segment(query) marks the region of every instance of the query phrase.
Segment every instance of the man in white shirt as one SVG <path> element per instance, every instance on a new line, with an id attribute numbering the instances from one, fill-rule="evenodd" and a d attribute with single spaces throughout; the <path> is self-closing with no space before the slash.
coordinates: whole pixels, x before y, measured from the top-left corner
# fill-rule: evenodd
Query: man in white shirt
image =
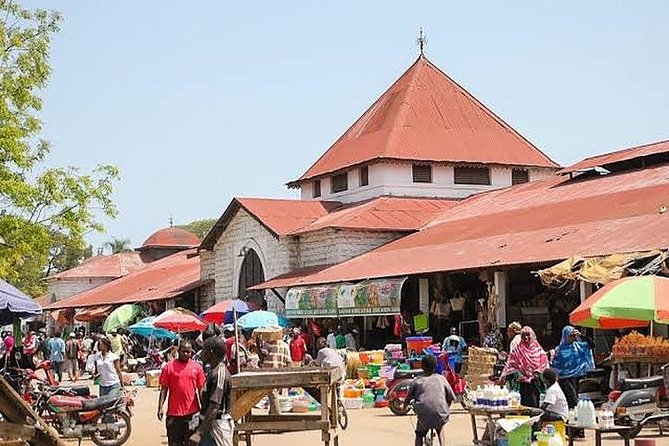
<path id="1" fill-rule="evenodd" d="M 542 374 L 542 379 L 546 386 L 545 398 L 541 408 L 545 411 L 544 412 L 541 417 L 541 421 L 567 421 L 568 417 L 568 404 L 564 393 L 557 382 L 557 375 L 555 370 L 548 368 Z"/>

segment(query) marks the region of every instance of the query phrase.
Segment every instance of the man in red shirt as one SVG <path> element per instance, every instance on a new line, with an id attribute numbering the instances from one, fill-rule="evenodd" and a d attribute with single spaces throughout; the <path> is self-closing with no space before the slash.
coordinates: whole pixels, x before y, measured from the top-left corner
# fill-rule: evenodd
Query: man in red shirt
<path id="1" fill-rule="evenodd" d="M 192 432 L 197 428 L 196 424 L 189 424 L 199 413 L 200 408 L 198 394 L 204 385 L 206 380 L 205 374 L 200 364 L 192 360 L 193 351 L 191 342 L 186 340 L 180 343 L 178 349 L 178 357 L 166 364 L 161 373 L 159 382 L 161 387 L 159 399 L 157 417 L 161 421 L 164 414 L 163 409 L 164 403 L 169 394 L 166 422 L 166 427 L 169 446 L 184 446 Z"/>
<path id="2" fill-rule="evenodd" d="M 307 349 L 304 339 L 300 336 L 301 332 L 300 328 L 296 327 L 292 330 L 290 345 L 290 349 L 291 359 L 294 367 L 298 367 L 302 365 Z"/>

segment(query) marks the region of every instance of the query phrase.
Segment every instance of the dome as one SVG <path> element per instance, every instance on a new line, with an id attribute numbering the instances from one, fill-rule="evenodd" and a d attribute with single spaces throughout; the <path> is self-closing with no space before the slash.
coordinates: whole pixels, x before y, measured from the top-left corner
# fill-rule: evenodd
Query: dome
<path id="1" fill-rule="evenodd" d="M 200 245 L 200 239 L 195 234 L 183 229 L 175 227 L 168 227 L 155 232 L 147 238 L 139 249 L 142 250 L 152 248 L 188 248 Z"/>

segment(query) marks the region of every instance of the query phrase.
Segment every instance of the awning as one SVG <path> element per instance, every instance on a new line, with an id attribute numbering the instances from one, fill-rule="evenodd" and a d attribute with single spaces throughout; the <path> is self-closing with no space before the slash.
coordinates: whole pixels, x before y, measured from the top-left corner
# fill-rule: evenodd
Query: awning
<path id="1" fill-rule="evenodd" d="M 85 308 L 81 311 L 75 314 L 74 318 L 78 321 L 85 322 L 96 320 L 104 319 L 113 310 L 113 306 L 109 305 L 102 305 L 104 306 L 91 307 Z"/>
<path id="2" fill-rule="evenodd" d="M 651 251 L 615 254 L 588 258 L 578 257 L 571 257 L 551 267 L 538 271 L 538 274 L 545 285 L 555 287 L 561 286 L 565 283 L 571 281 L 580 280 L 591 283 L 605 284 L 621 278 L 625 276 L 628 268 L 638 260 L 655 257 L 662 254 L 657 250 Z"/>
<path id="3" fill-rule="evenodd" d="M 371 280 L 353 284 L 347 283 L 322 285 L 307 287 L 294 287 L 289 289 L 285 298 L 285 312 L 287 318 L 366 316 L 374 316 L 400 313 L 401 289 L 407 277 Z"/>

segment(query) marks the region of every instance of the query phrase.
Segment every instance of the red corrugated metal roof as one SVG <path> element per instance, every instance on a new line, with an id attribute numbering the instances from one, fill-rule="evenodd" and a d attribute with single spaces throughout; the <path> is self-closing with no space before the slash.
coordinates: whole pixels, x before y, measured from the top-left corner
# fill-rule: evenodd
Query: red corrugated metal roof
<path id="1" fill-rule="evenodd" d="M 142 269 L 103 285 L 51 304 L 44 309 L 76 308 L 105 305 L 131 303 L 172 298 L 197 287 L 200 283 L 200 259 L 195 249 L 190 249 L 172 255 L 156 261 Z"/>
<path id="2" fill-rule="evenodd" d="M 615 163 L 665 153 L 669 153 L 669 140 L 638 146 L 588 158 L 578 162 L 560 171 L 560 173 L 567 173 L 591 169 L 597 167 L 601 167 Z"/>
<path id="3" fill-rule="evenodd" d="M 382 159 L 480 163 L 557 168 L 557 164 L 423 56 L 421 56 L 299 179 L 288 184 L 294 187 L 303 181 L 361 163 Z"/>
<path id="4" fill-rule="evenodd" d="M 661 212 L 664 206 L 669 207 L 669 164 L 646 169 L 580 180 L 558 177 L 483 194 L 466 200 L 456 207 L 445 212 L 419 232 L 390 243 L 353 259 L 317 273 L 296 278 L 267 281 L 263 286 L 272 288 L 309 284 L 338 282 L 378 277 L 388 277 L 440 271 L 455 271 L 495 266 L 549 262 L 563 259 L 573 255 L 589 256 L 667 248 L 669 244 L 669 212 Z"/>
<path id="5" fill-rule="evenodd" d="M 176 227 L 168 227 L 159 230 L 150 235 L 144 242 L 140 250 L 151 248 L 158 248 L 162 247 L 169 248 L 188 248 L 198 246 L 200 243 L 200 239 L 194 234 L 184 229 Z"/>
<path id="6" fill-rule="evenodd" d="M 396 197 L 379 197 L 370 200 L 343 206 L 307 225 L 293 232 L 294 235 L 326 228 L 334 228 L 357 229 L 379 231 L 411 231 L 416 230 L 435 217 L 439 213 L 456 205 L 460 201 L 444 199 L 408 198 Z"/>
<path id="7" fill-rule="evenodd" d="M 237 198 L 243 207 L 277 235 L 287 235 L 311 223 L 326 215 L 335 208 L 342 204 L 338 202 L 293 200 L 284 199 L 246 198 Z"/>
<path id="8" fill-rule="evenodd" d="M 133 271 L 143 268 L 147 264 L 143 261 L 138 252 L 124 252 L 113 255 L 99 256 L 91 257 L 78 266 L 54 275 L 47 277 L 47 280 L 75 279 L 80 278 L 116 278 L 124 276 Z"/>

